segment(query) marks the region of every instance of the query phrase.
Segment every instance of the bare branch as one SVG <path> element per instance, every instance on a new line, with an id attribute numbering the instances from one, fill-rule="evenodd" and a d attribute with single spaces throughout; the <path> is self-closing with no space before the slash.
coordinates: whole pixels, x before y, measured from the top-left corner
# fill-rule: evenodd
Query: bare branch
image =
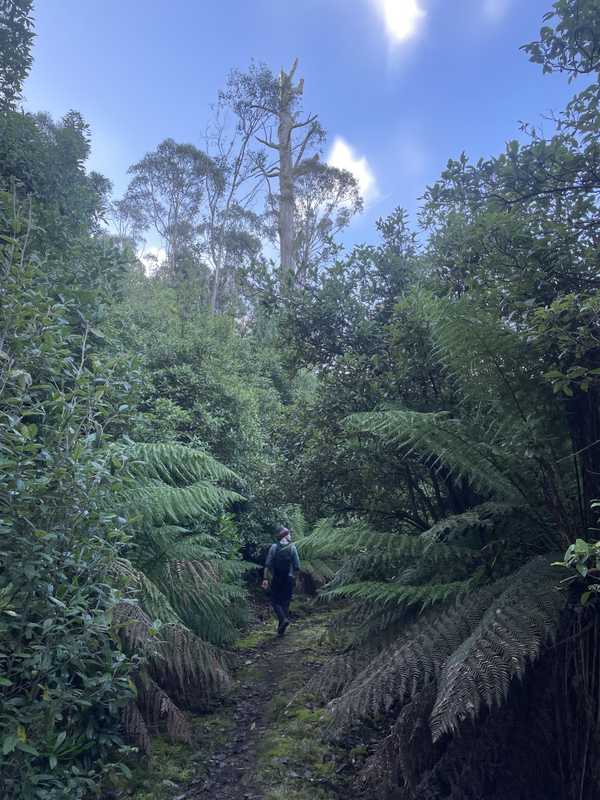
<path id="1" fill-rule="evenodd" d="M 296 57 L 294 61 L 291 69 L 288 75 L 291 84 L 292 81 L 298 65 L 298 57 Z"/>
<path id="2" fill-rule="evenodd" d="M 257 136 L 256 138 L 258 142 L 270 148 L 277 150 L 280 150 L 279 145 L 261 138 Z"/>
<path id="3" fill-rule="evenodd" d="M 299 152 L 294 165 L 294 170 L 298 167 L 302 160 L 307 146 L 311 138 L 315 132 L 317 128 L 316 122 L 313 125 L 309 131 L 306 134 L 303 140 L 299 146 Z"/>
<path id="4" fill-rule="evenodd" d="M 305 122 L 299 122 L 292 125 L 291 128 L 293 130 L 299 128 L 305 127 L 310 124 L 315 127 L 314 123 L 318 120 L 318 115 L 314 114 L 308 117 Z"/>

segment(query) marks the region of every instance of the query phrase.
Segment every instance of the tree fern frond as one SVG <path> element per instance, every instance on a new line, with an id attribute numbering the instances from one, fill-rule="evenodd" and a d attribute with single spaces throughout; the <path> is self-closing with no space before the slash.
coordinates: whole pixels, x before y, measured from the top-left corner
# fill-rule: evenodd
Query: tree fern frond
<path id="1" fill-rule="evenodd" d="M 246 594 L 242 586 L 229 582 L 224 577 L 218 561 L 205 562 L 186 560 L 182 561 L 169 561 L 164 564 L 158 579 L 161 587 L 180 616 L 197 635 L 215 644 L 224 644 L 230 642 L 235 636 L 240 618 L 234 607 L 244 603 Z"/>
<path id="2" fill-rule="evenodd" d="M 552 556 L 538 556 L 523 566 L 512 578 L 503 593 L 496 598 L 469 637 L 465 639 L 445 663 L 439 679 L 438 693 L 431 717 L 431 727 L 435 741 L 446 732 L 453 731 L 464 718 L 476 716 L 482 703 L 488 706 L 500 705 L 505 698 L 513 676 L 522 676 L 528 664 L 538 657 L 544 644 L 555 635 L 565 600 L 555 587 L 560 579 L 557 568 L 551 565 Z"/>
<path id="3" fill-rule="evenodd" d="M 441 541 L 441 527 L 430 536 L 424 534 L 378 533 L 363 523 L 341 526 L 336 526 L 329 521 L 322 521 L 306 540 L 307 546 L 302 551 L 303 558 L 330 558 L 333 565 L 337 560 L 337 568 L 323 594 L 325 598 L 335 589 L 335 595 L 352 597 L 368 602 L 370 598 L 379 602 L 388 594 L 401 591 L 400 586 L 415 587 L 421 584 L 446 584 L 462 582 L 476 573 L 478 566 L 481 562 L 481 541 L 465 543 Z M 457 530 L 463 527 L 467 529 L 480 521 L 476 514 L 462 519 L 457 518 L 453 527 Z M 376 584 L 390 585 L 389 589 L 382 587 L 380 597 L 373 593 Z M 360 583 L 369 589 L 362 590 L 354 585 Z M 434 538 L 437 532 L 440 538 Z"/>
<path id="4" fill-rule="evenodd" d="M 127 736 L 140 751 L 146 755 L 151 755 L 151 741 L 148 727 L 140 710 L 136 702 L 131 701 L 126 707 L 123 713 L 123 722 Z"/>
<path id="5" fill-rule="evenodd" d="M 159 536 L 155 537 L 153 532 L 151 535 L 155 542 L 159 546 L 162 557 L 174 561 L 195 561 L 208 562 L 221 560 L 217 552 L 217 542 L 214 536 L 207 534 L 191 534 L 187 532 L 175 538 L 165 535 L 164 528 L 154 529 L 159 531 Z"/>
<path id="6" fill-rule="evenodd" d="M 405 585 L 401 583 L 389 583 L 373 581 L 363 581 L 358 583 L 342 585 L 324 590 L 324 596 L 328 599 L 336 599 L 343 598 L 379 604 L 383 606 L 394 605 L 402 605 L 406 607 L 418 605 L 423 609 L 440 602 L 446 602 L 467 590 L 469 584 L 465 581 L 456 581 L 448 583 L 416 585 Z"/>
<path id="7" fill-rule="evenodd" d="M 181 624 L 169 624 L 161 626 L 156 643 L 152 650 L 150 660 L 153 674 L 160 680 L 160 684 L 167 689 L 172 689 L 184 696 L 190 691 L 194 692 L 199 685 L 213 693 L 220 693 L 230 686 L 230 679 L 217 650 Z"/>
<path id="8" fill-rule="evenodd" d="M 538 656 L 545 643 L 555 635 L 565 600 L 556 589 L 558 578 L 557 571 L 551 564 L 552 554 L 534 558 L 512 575 L 478 589 L 442 614 L 432 610 L 400 635 L 397 642 L 372 659 L 350 682 L 343 693 L 330 704 L 337 720 L 341 725 L 355 717 L 371 716 L 388 710 L 396 703 L 403 703 L 431 681 L 438 685 L 437 695 L 430 722 L 434 740 L 456 728 L 463 719 L 476 716 L 482 704 L 490 706 L 502 703 L 514 676 L 523 674 L 528 664 Z"/>
<path id="9" fill-rule="evenodd" d="M 136 590 L 137 598 L 147 613 L 154 619 L 160 619 L 165 622 L 175 622 L 179 620 L 177 613 L 160 587 L 145 573 L 134 566 L 131 562 L 126 559 L 119 558 L 114 560 L 112 567 L 114 574 L 126 579 L 130 589 Z M 128 607 L 133 604 L 126 604 Z"/>
<path id="10" fill-rule="evenodd" d="M 299 547 L 304 559 L 324 558 L 333 559 L 340 559 L 346 556 L 362 557 L 363 561 L 355 561 L 356 567 L 365 568 L 368 564 L 372 568 L 382 565 L 390 566 L 395 570 L 398 564 L 402 564 L 409 560 L 425 560 L 429 562 L 443 564 L 454 560 L 463 562 L 476 555 L 467 548 L 448 544 L 440 540 L 436 542 L 422 534 L 383 533 L 372 529 L 368 524 L 361 522 L 338 526 L 331 520 L 322 520 L 317 523 L 313 532 L 301 542 Z"/>
<path id="11" fill-rule="evenodd" d="M 456 481 L 467 476 L 476 488 L 485 493 L 491 492 L 508 500 L 519 499 L 518 482 L 509 477 L 515 470 L 515 459 L 503 448 L 477 440 L 461 420 L 450 416 L 448 412 L 420 412 L 401 410 L 388 410 L 351 415 L 346 421 L 348 432 L 361 432 L 375 435 L 400 448 L 406 458 L 414 452 L 433 466 L 448 469 Z"/>
<path id="12" fill-rule="evenodd" d="M 174 487 L 154 482 L 149 482 L 135 489 L 135 503 L 140 513 L 155 525 L 191 523 L 199 519 L 215 520 L 225 506 L 243 499 L 237 493 L 206 482 L 200 482 L 184 487 Z"/>
<path id="13" fill-rule="evenodd" d="M 434 342 L 434 353 L 452 377 L 462 394 L 474 407 L 483 406 L 495 412 L 491 423 L 504 438 L 508 431 L 500 431 L 500 426 L 510 426 L 529 438 L 534 432 L 534 428 L 527 416 L 533 398 L 541 399 L 538 376 L 527 367 L 530 362 L 527 356 L 528 345 L 515 329 L 509 326 L 496 314 L 478 307 L 475 311 L 469 298 L 464 297 L 453 303 L 441 303 L 431 296 L 425 304 Z"/>
<path id="14" fill-rule="evenodd" d="M 367 649 L 359 649 L 350 648 L 328 660 L 319 671 L 317 675 L 309 681 L 308 687 L 327 700 L 338 696 L 354 679 L 359 672 L 372 660 L 374 653 Z"/>
<path id="15" fill-rule="evenodd" d="M 301 571 L 310 574 L 318 586 L 322 586 L 333 578 L 336 572 L 336 564 L 331 561 L 324 558 L 312 557 L 308 559 L 303 556 L 301 564 Z"/>
<path id="16" fill-rule="evenodd" d="M 395 703 L 405 700 L 438 675 L 445 661 L 472 632 L 493 600 L 505 589 L 507 583 L 505 579 L 483 587 L 462 599 L 442 614 L 432 609 L 417 622 L 406 629 L 395 643 L 383 651 L 358 674 L 343 694 L 332 703 L 332 707 L 339 721 L 343 723 L 354 716 L 362 717 L 377 713 Z"/>
<path id="17" fill-rule="evenodd" d="M 225 558 L 213 532 L 217 519 L 228 505 L 241 499 L 239 494 L 216 483 L 238 481 L 237 476 L 204 452 L 176 444 L 130 444 L 119 449 L 127 469 L 125 489 L 119 496 L 120 507 L 125 507 L 135 534 L 129 560 L 117 559 L 113 568 L 114 574 L 134 592 L 138 603 L 123 601 L 113 611 L 114 626 L 128 652 L 142 655 L 145 665 L 139 677 L 144 678 L 137 706 L 142 718 L 132 708 L 127 712 L 125 723 L 145 747 L 143 721 L 148 726 L 165 728 L 173 738 L 188 741 L 191 733 L 188 720 L 177 704 L 207 707 L 210 697 L 222 692 L 230 682 L 222 656 L 213 645 L 230 641 L 243 621 L 245 593 L 238 579 L 242 571 L 237 560 Z"/>
<path id="18" fill-rule="evenodd" d="M 494 526 L 491 518 L 484 513 L 491 504 L 486 503 L 459 514 L 447 516 L 420 535 L 421 540 L 429 545 L 436 544 L 440 542 L 456 541 L 457 538 L 461 538 L 473 528 L 492 531 Z M 508 509 L 515 508 L 510 504 L 494 504 L 498 506 L 502 505 Z"/>
<path id="19" fill-rule="evenodd" d="M 318 557 L 340 557 L 366 551 L 381 553 L 383 558 L 392 559 L 402 556 L 415 556 L 421 554 L 424 548 L 420 543 L 417 536 L 390 533 L 377 531 L 364 521 L 357 521 L 344 525 L 337 525 L 334 520 L 324 519 L 318 521 L 310 535 L 297 544 L 302 556 L 309 558 Z"/>
<path id="20" fill-rule="evenodd" d="M 352 613 L 356 623 L 352 633 L 352 642 L 355 647 L 364 645 L 375 639 L 378 645 L 377 650 L 379 651 L 393 639 L 397 639 L 400 629 L 406 627 L 407 609 L 404 605 L 383 607 L 379 606 L 374 607 L 370 604 L 365 604 L 363 611 L 357 613 L 356 607 L 352 605 Z"/>
<path id="21" fill-rule="evenodd" d="M 164 624 L 157 628 L 149 617 L 137 604 L 121 602 L 113 610 L 113 623 L 128 651 L 143 654 L 151 668 L 154 676 L 164 686 L 171 685 L 181 692 L 185 692 L 187 688 L 197 682 L 216 691 L 220 691 L 229 685 L 229 678 L 217 650 L 179 622 Z"/>
<path id="22" fill-rule="evenodd" d="M 144 673 L 138 681 L 138 703 L 144 717 L 156 733 L 165 729 L 172 740 L 190 743 L 192 736 L 192 730 L 190 722 L 186 715 L 175 705 L 165 690 L 148 675 Z"/>
<path id="23" fill-rule="evenodd" d="M 138 478 L 157 480 L 173 487 L 207 481 L 230 483 L 240 483 L 241 479 L 230 469 L 217 461 L 207 452 L 176 443 L 160 443 L 156 444 L 134 443 L 125 449 L 129 471 Z"/>
<path id="24" fill-rule="evenodd" d="M 137 603 L 129 602 L 122 602 L 115 605 L 112 610 L 112 620 L 115 631 L 120 638 L 127 652 L 141 652 L 146 648 L 153 622 L 146 613 Z"/>

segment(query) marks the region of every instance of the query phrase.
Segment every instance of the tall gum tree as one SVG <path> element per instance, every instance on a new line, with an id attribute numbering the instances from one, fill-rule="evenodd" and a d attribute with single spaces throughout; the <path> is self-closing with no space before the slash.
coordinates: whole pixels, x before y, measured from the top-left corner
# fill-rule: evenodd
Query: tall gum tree
<path id="1" fill-rule="evenodd" d="M 185 251 L 195 240 L 209 181 L 217 185 L 222 179 L 219 168 L 211 158 L 192 144 L 180 144 L 169 138 L 160 143 L 154 151 L 148 153 L 138 162 L 129 168 L 129 173 L 133 176 L 124 199 L 130 215 L 134 216 L 145 229 L 153 228 L 165 243 L 169 272 L 173 278 L 185 277 Z"/>
<path id="2" fill-rule="evenodd" d="M 325 140 L 325 133 L 316 114 L 305 114 L 302 104 L 304 81 L 296 78 L 298 63 L 297 58 L 289 71 L 281 70 L 277 79 L 267 66 L 253 64 L 246 73 L 235 71 L 231 74 L 224 96 L 242 123 L 253 114 L 261 131 L 253 136 L 261 148 L 254 155 L 255 165 L 266 181 L 268 205 L 275 217 L 280 251 L 280 284 L 285 291 L 304 283 L 312 258 L 324 255 L 333 235 L 347 224 L 352 214 L 362 208 L 356 180 L 349 172 L 332 168 L 320 161 L 320 150 Z M 272 180 L 278 181 L 278 193 L 272 191 Z"/>
<path id="3" fill-rule="evenodd" d="M 263 228 L 262 216 L 256 212 L 257 201 L 264 179 L 252 151 L 252 143 L 262 124 L 262 113 L 256 110 L 242 117 L 235 117 L 235 123 L 232 127 L 225 96 L 221 93 L 214 115 L 205 133 L 205 148 L 218 170 L 214 179 L 208 179 L 206 185 L 206 200 L 203 212 L 203 218 L 199 231 L 203 250 L 212 268 L 212 281 L 210 297 L 210 305 L 213 312 L 220 311 L 227 301 L 227 294 L 234 300 L 238 300 L 235 284 L 242 265 L 252 261 L 260 254 L 261 248 L 260 236 Z"/>

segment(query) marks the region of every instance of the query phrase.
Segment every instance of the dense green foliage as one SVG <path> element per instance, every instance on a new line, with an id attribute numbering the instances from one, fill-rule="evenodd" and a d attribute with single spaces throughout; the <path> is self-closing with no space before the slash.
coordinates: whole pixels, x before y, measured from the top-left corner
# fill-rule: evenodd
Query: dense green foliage
<path id="1" fill-rule="evenodd" d="M 498 156 L 473 163 L 461 153 L 425 193 L 416 231 L 400 208 L 376 224 L 380 242 L 343 253 L 335 237 L 361 205 L 352 176 L 322 166 L 315 156 L 325 136 L 317 120 L 300 120 L 301 85 L 293 69 L 277 80 L 264 64 L 231 75 L 217 108 L 235 113 L 235 131 L 216 118 L 212 149 L 167 139 L 133 165 L 127 195 L 112 202 L 109 181 L 85 169 L 91 142 L 86 121 L 71 111 L 61 121 L 13 110 L 30 63 L 30 3 L 11 3 L 10 58 L 0 62 L 0 271 L 0 557 L 0 776 L 8 797 L 38 800 L 96 796 L 126 762 L 132 745 L 149 755 L 156 732 L 184 742 L 190 738 L 189 711 L 206 712 L 229 684 L 226 651 L 248 619 L 245 577 L 249 563 L 259 564 L 275 524 L 285 521 L 297 536 L 303 562 L 302 585 L 332 607 L 337 655 L 317 676 L 339 743 L 368 741 L 369 757 L 356 788 L 368 797 L 591 800 L 598 795 L 600 732 L 597 505 L 600 494 L 600 280 L 598 240 L 600 8 L 595 0 L 558 0 L 527 55 L 545 70 L 587 76 L 588 83 L 555 120 L 550 137 L 528 128 Z M 288 142 L 297 159 L 285 202 L 265 191 L 264 176 L 280 177 L 286 160 L 269 168 L 264 147 L 284 153 L 277 126 L 286 113 L 299 137 Z M 167 255 L 148 268 L 136 254 L 143 236 L 152 228 L 162 239 Z M 262 254 L 278 228 L 288 247 L 288 263 L 274 266 Z"/>
<path id="2" fill-rule="evenodd" d="M 31 14 L 33 0 L 2 0 L 0 7 L 0 111 L 5 111 L 14 107 L 19 98 L 23 82 L 29 71 L 32 63 L 31 50 L 31 43 L 34 35 Z"/>
<path id="3" fill-rule="evenodd" d="M 98 436 L 110 442 L 120 424 L 119 406 L 124 394 L 113 358 L 92 357 L 94 334 L 74 303 L 52 298 L 40 262 L 26 250 L 32 225 L 8 196 L 4 195 L 0 221 L 3 234 L 1 253 L 2 299 L 0 437 L 0 524 L 1 536 L 0 707 L 3 790 L 10 796 L 50 798 L 79 797 L 90 792 L 123 746 L 118 713 L 131 698 L 130 666 L 116 645 L 110 614 L 120 597 L 106 578 L 125 542 L 115 513 L 110 510 L 111 493 L 121 488 L 119 477 L 112 474 L 107 454 L 97 447 Z"/>
<path id="4" fill-rule="evenodd" d="M 150 733 L 165 729 L 173 739 L 188 740 L 190 733 L 189 722 L 178 706 L 206 708 L 214 696 L 227 686 L 228 676 L 223 660 L 213 646 L 233 641 L 244 619 L 244 594 L 239 584 L 241 566 L 234 542 L 228 542 L 223 535 L 224 525 L 215 524 L 226 506 L 240 497 L 234 492 L 219 486 L 218 482 L 235 480 L 236 476 L 206 453 L 181 445 L 169 444 L 129 444 L 113 449 L 112 459 L 123 466 L 127 478 L 123 491 L 118 494 L 117 504 L 128 517 L 133 536 L 127 559 L 121 558 L 113 564 L 112 575 L 125 581 L 135 595 L 118 604 L 113 613 L 116 628 L 130 656 L 144 656 L 144 661 L 136 675 L 137 699 L 129 704 L 126 714 L 127 731 L 143 751 L 150 752 Z"/>
<path id="5" fill-rule="evenodd" d="M 420 221 L 429 238 L 417 253 L 396 217 L 387 221 L 381 248 L 356 251 L 289 313 L 286 333 L 303 363 L 319 370 L 321 380 L 304 423 L 305 447 L 296 462 L 291 498 L 330 518 L 318 524 L 302 546 L 307 557 L 336 558 L 340 564 L 323 597 L 352 603 L 343 613 L 346 651 L 329 666 L 320 682 L 342 727 L 366 717 L 382 731 L 381 746 L 371 759 L 364 777 L 395 797 L 593 797 L 596 793 L 598 692 L 592 655 L 597 645 L 594 557 L 594 499 L 598 496 L 599 446 L 598 254 L 594 228 L 597 217 L 597 80 L 571 102 L 552 137 L 544 140 L 533 130 L 527 143 L 511 142 L 499 157 L 473 164 L 462 154 L 426 193 Z M 540 40 L 524 49 L 547 69 L 596 73 L 597 3 L 558 3 Z M 303 461 L 322 458 L 318 443 L 326 441 L 334 491 L 323 495 Z M 579 571 L 557 590 L 562 575 L 550 564 L 573 540 L 564 564 Z M 394 225 L 401 248 L 394 252 L 387 240 Z"/>

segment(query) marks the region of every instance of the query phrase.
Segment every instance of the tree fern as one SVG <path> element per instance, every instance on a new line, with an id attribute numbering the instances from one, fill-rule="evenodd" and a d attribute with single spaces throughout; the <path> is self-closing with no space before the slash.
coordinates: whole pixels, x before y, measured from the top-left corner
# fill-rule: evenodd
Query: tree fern
<path id="1" fill-rule="evenodd" d="M 442 366 L 450 376 L 469 412 L 478 409 L 481 419 L 487 419 L 488 438 L 508 442 L 515 438 L 523 445 L 543 451 L 547 450 L 549 418 L 556 417 L 551 408 L 549 392 L 535 369 L 530 356 L 530 344 L 517 328 L 506 323 L 498 314 L 474 304 L 468 296 L 451 303 L 445 303 L 431 296 L 423 296 L 423 307 L 427 316 L 434 343 L 434 352 Z"/>
<path id="2" fill-rule="evenodd" d="M 142 654 L 148 667 L 142 674 L 151 674 L 153 678 L 184 697 L 188 694 L 195 697 L 199 691 L 206 693 L 226 688 L 230 681 L 218 651 L 211 645 L 205 642 L 180 623 L 167 623 L 153 622 L 136 602 L 124 602 L 116 606 L 113 613 L 115 627 L 129 652 Z"/>
<path id="3" fill-rule="evenodd" d="M 468 301 L 442 306 L 432 299 L 427 310 L 437 358 L 458 398 L 451 411 L 422 412 L 403 408 L 381 408 L 349 417 L 344 425 L 356 448 L 370 437 L 395 450 L 400 461 L 428 469 L 439 480 L 421 478 L 420 492 L 436 500 L 427 506 L 433 518 L 429 529 L 417 534 L 400 523 L 395 530 L 379 531 L 364 519 L 321 522 L 305 542 L 311 553 L 327 556 L 335 551 L 339 561 L 335 575 L 323 589 L 322 597 L 349 605 L 339 618 L 344 624 L 340 653 L 323 671 L 322 681 L 336 724 L 343 727 L 371 717 L 388 732 L 372 764 L 374 777 L 387 771 L 395 788 L 404 784 L 407 798 L 444 796 L 456 765 L 443 754 L 461 752 L 452 742 L 468 736 L 472 725 L 504 715 L 506 699 L 556 637 L 566 599 L 556 588 L 561 578 L 550 564 L 572 524 L 572 477 L 563 457 L 566 437 L 544 412 L 547 396 L 523 356 L 523 340 L 488 312 L 470 319 Z M 461 491 L 460 513 L 435 517 L 436 508 L 444 509 L 444 490 L 451 501 L 455 488 Z M 461 779 L 456 781 L 457 797 L 469 796 Z"/>
<path id="4" fill-rule="evenodd" d="M 538 656 L 542 647 L 556 631 L 564 598 L 557 590 L 558 572 L 551 564 L 551 555 L 534 558 L 513 575 L 481 588 L 460 600 L 443 614 L 432 611 L 402 633 L 397 642 L 383 652 L 353 679 L 342 696 L 332 703 L 336 713 L 345 719 L 377 713 L 397 702 L 403 702 L 431 680 L 438 682 L 438 692 L 431 720 L 432 731 L 436 738 L 443 732 L 455 728 L 459 720 L 476 714 L 482 703 L 491 706 L 503 698 L 513 676 L 522 674 L 527 663 Z"/>
<path id="5" fill-rule="evenodd" d="M 490 604 L 504 589 L 506 583 L 502 581 L 485 587 L 465 598 L 442 614 L 431 610 L 418 621 L 405 629 L 394 643 L 386 648 L 367 664 L 351 681 L 340 696 L 331 703 L 339 722 L 346 722 L 355 717 L 362 717 L 379 713 L 397 702 L 405 701 L 436 676 L 447 658 L 461 645 L 481 619 Z"/>
<path id="6" fill-rule="evenodd" d="M 556 635 L 561 611 L 565 606 L 564 597 L 556 589 L 559 578 L 557 569 L 551 565 L 552 558 L 538 556 L 519 570 L 503 592 L 489 607 L 478 625 L 446 661 L 439 676 L 437 697 L 431 716 L 431 730 L 435 741 L 444 733 L 455 730 L 463 719 L 476 716 L 482 704 L 500 706 L 505 699 L 513 676 L 522 677 L 527 666 L 538 657 L 544 645 Z"/>
<path id="7" fill-rule="evenodd" d="M 384 533 L 361 521 L 338 525 L 331 520 L 322 520 L 300 546 L 302 557 L 307 550 L 311 559 L 316 556 L 337 560 L 337 571 L 321 593 L 322 600 L 351 602 L 352 633 L 355 644 L 367 642 L 370 636 L 382 642 L 394 633 L 396 626 L 407 622 L 407 613 L 413 609 L 422 611 L 432 605 L 446 603 L 478 583 L 485 560 L 473 542 L 462 543 L 456 534 L 455 541 L 441 541 L 441 527 L 422 534 Z M 457 518 L 454 528 L 466 531 L 481 523 L 476 511 L 467 518 Z"/>
<path id="8" fill-rule="evenodd" d="M 155 444 L 133 443 L 120 449 L 121 456 L 125 458 L 130 472 L 140 478 L 151 480 L 155 479 L 171 486 L 182 486 L 204 481 L 231 483 L 239 483 L 240 479 L 232 470 L 217 461 L 207 452 L 175 443 L 161 443 Z"/>
<path id="9" fill-rule="evenodd" d="M 174 525 L 189 524 L 200 519 L 213 520 L 228 504 L 241 499 L 241 495 L 206 482 L 198 482 L 189 486 L 179 487 L 164 485 L 156 481 L 144 483 L 135 489 L 135 498 L 130 498 L 135 505 L 137 513 L 148 519 L 153 526 L 167 524 Z"/>
<path id="10" fill-rule="evenodd" d="M 205 706 L 229 684 L 223 658 L 215 646 L 232 641 L 245 617 L 245 594 L 239 579 L 243 568 L 239 559 L 223 557 L 218 537 L 218 519 L 228 505 L 241 499 L 239 493 L 218 484 L 238 482 L 235 474 L 204 452 L 176 444 L 132 444 L 116 449 L 115 456 L 125 468 L 125 487 L 119 498 L 121 508 L 127 513 L 134 536 L 129 558 L 116 561 L 115 570 L 135 594 L 136 601 L 121 604 L 115 611 L 115 626 L 127 650 L 142 656 L 144 665 L 136 681 L 139 694 L 137 710 L 129 708 L 125 719 L 133 738 L 144 748 L 148 747 L 150 731 L 162 729 L 175 738 L 184 739 L 189 735 L 189 725 L 180 706 Z"/>
<path id="11" fill-rule="evenodd" d="M 577 495 L 573 470 L 555 467 L 569 457 L 568 434 L 559 413 L 530 358 L 525 358 L 529 345 L 518 331 L 487 309 L 475 308 L 468 297 L 448 304 L 426 295 L 422 300 L 423 312 L 428 320 L 437 359 L 458 395 L 452 411 L 421 412 L 402 408 L 382 408 L 349 417 L 345 425 L 350 434 L 368 434 L 396 447 L 404 460 L 425 464 L 446 479 L 467 483 L 481 499 L 525 504 L 531 509 L 552 508 L 564 529 L 569 530 L 576 515 L 573 500 Z"/>
<path id="12" fill-rule="evenodd" d="M 448 583 L 423 585 L 404 585 L 400 583 L 390 583 L 362 581 L 354 584 L 347 584 L 329 589 L 327 595 L 329 599 L 344 598 L 377 604 L 383 607 L 397 605 L 408 607 L 415 605 L 422 609 L 439 602 L 444 602 L 455 597 L 466 589 L 464 581 L 457 581 Z"/>
<path id="13" fill-rule="evenodd" d="M 129 559 L 121 558 L 115 560 L 112 569 L 114 576 L 121 582 L 125 582 L 128 587 L 134 594 L 137 601 L 153 619 L 160 619 L 166 622 L 178 622 L 178 616 L 164 592 L 158 587 L 154 581 L 145 574 L 143 570 L 137 569 Z"/>
<path id="14" fill-rule="evenodd" d="M 513 454 L 490 442 L 478 441 L 473 435 L 473 431 L 462 420 L 453 417 L 447 412 L 434 412 L 428 413 L 395 409 L 353 415 L 347 420 L 346 427 L 350 433 L 368 433 L 382 438 L 386 441 L 396 445 L 401 450 L 403 457 L 418 456 L 437 469 L 448 468 L 455 481 L 465 477 L 469 478 L 477 488 L 485 494 L 493 493 L 507 500 L 520 500 L 522 495 L 517 476 L 511 476 L 516 461 Z"/>

